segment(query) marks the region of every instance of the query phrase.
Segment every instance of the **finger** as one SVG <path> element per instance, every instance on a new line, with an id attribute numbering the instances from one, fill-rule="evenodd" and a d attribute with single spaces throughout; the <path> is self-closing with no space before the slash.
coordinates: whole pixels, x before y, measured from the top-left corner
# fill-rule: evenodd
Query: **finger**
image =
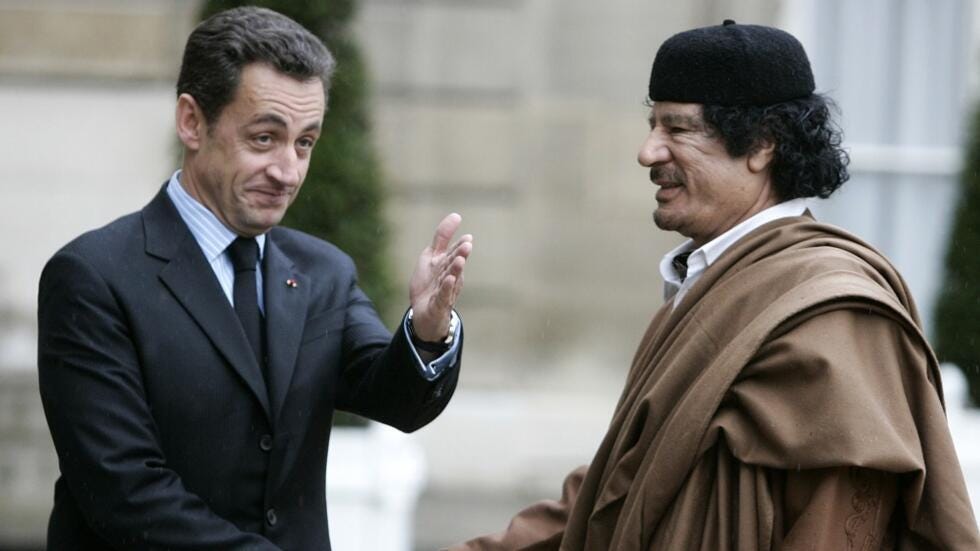
<path id="1" fill-rule="evenodd" d="M 453 259 L 449 266 L 448 272 L 455 277 L 459 277 L 463 272 L 466 260 L 466 258 L 462 256 L 458 256 Z"/>
<path id="2" fill-rule="evenodd" d="M 469 255 L 469 251 L 464 248 L 454 255 L 447 255 L 438 263 L 438 273 L 441 278 L 448 273 L 454 273 L 459 274 L 463 262 L 464 264 Z"/>
<path id="3" fill-rule="evenodd" d="M 472 251 L 472 235 L 467 234 L 454 244 L 450 252 L 433 254 L 429 258 L 429 263 L 434 273 L 443 274 L 448 268 L 450 264 L 456 257 L 461 256 L 466 259 Z"/>
<path id="4" fill-rule="evenodd" d="M 432 248 L 434 252 L 439 253 L 444 252 L 448 247 L 453 236 L 459 227 L 462 219 L 460 215 L 456 213 L 451 213 L 444 218 L 438 225 L 434 234 L 432 244 Z"/>
<path id="5" fill-rule="evenodd" d="M 431 262 L 433 267 L 433 271 L 441 275 L 445 273 L 457 258 L 469 258 L 470 254 L 473 250 L 473 241 L 457 242 L 451 251 L 433 256 Z"/>
<path id="6" fill-rule="evenodd" d="M 456 258 L 468 258 L 472 251 L 472 242 L 466 242 L 458 243 L 451 251 L 445 254 L 438 255 L 431 261 L 435 272 L 442 274 L 446 273 Z"/>
<path id="7" fill-rule="evenodd" d="M 466 258 L 462 256 L 458 256 L 451 259 L 450 261 L 443 263 L 438 276 L 440 285 L 444 278 L 451 275 L 457 277 L 462 273 L 466 260 Z"/>
<path id="8" fill-rule="evenodd" d="M 468 257 L 473 247 L 472 236 L 468 234 L 463 236 L 460 240 L 456 242 L 448 254 L 451 257 L 459 256 Z"/>
<path id="9" fill-rule="evenodd" d="M 462 290 L 463 286 L 464 275 L 461 273 L 456 279 L 455 283 L 453 287 L 452 296 L 452 303 L 454 306 L 458 299 L 459 294 Z"/>
<path id="10" fill-rule="evenodd" d="M 436 303 L 440 309 L 445 311 L 448 317 L 448 311 L 453 308 L 454 302 L 453 290 L 457 279 L 454 275 L 448 275 L 441 280 L 438 292 L 436 296 Z"/>

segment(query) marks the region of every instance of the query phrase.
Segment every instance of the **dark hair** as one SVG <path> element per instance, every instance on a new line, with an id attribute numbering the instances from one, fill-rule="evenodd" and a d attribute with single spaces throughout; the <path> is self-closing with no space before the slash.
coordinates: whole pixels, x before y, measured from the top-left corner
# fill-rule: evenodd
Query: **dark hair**
<path id="1" fill-rule="evenodd" d="M 817 93 L 805 98 L 764 106 L 725 106 L 709 104 L 703 105 L 703 119 L 721 138 L 729 155 L 739 157 L 755 152 L 768 143 L 774 144 L 774 152 L 770 172 L 777 196 L 783 201 L 806 197 L 827 198 L 849 178 L 847 168 L 849 157 L 842 147 L 842 132 L 831 117 L 831 109 L 836 107 L 830 99 Z"/>
<path id="2" fill-rule="evenodd" d="M 201 108 L 209 125 L 216 121 L 224 107 L 232 101 L 240 80 L 242 69 L 250 63 L 267 63 L 280 72 L 300 80 L 321 78 L 326 96 L 335 63 L 334 59 L 321 40 L 290 18 L 268 9 L 253 7 L 241 7 L 220 12 L 200 23 L 189 36 L 184 52 L 177 84 L 177 95 L 186 93 L 192 96 Z"/>

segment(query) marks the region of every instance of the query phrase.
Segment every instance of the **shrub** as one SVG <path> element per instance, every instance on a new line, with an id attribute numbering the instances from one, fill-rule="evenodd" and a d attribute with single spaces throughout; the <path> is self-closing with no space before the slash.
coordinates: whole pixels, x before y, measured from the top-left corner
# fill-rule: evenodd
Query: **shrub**
<path id="1" fill-rule="evenodd" d="M 980 108 L 974 115 L 960 180 L 960 193 L 945 260 L 946 276 L 940 297 L 937 303 L 935 337 L 936 352 L 941 361 L 955 363 L 964 373 L 968 381 L 971 400 L 976 405 L 980 405 Z"/>

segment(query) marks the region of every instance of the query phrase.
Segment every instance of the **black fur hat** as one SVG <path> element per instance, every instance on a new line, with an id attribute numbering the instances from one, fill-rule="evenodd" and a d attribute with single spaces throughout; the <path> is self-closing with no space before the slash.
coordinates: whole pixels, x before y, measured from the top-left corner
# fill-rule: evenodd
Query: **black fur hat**
<path id="1" fill-rule="evenodd" d="M 815 85 L 809 61 L 800 42 L 787 32 L 772 27 L 736 24 L 733 20 L 727 20 L 721 25 L 699 28 L 676 34 L 662 44 L 653 63 L 649 85 L 649 100 L 728 105 L 767 105 L 805 97 L 814 93 Z"/>

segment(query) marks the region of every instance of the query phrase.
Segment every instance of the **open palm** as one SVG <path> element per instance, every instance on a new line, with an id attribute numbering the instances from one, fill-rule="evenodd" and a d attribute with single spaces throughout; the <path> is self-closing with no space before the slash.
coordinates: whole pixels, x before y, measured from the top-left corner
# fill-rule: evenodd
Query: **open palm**
<path id="1" fill-rule="evenodd" d="M 420 255 L 409 285 L 409 296 L 413 311 L 413 328 L 416 336 L 424 341 L 436 342 L 444 339 L 447 335 L 452 310 L 463 285 L 463 272 L 466 261 L 472 250 L 472 235 L 465 234 L 450 247 L 450 243 L 462 220 L 460 214 L 452 213 L 447 216 L 438 224 L 431 245 L 425 248 Z"/>

